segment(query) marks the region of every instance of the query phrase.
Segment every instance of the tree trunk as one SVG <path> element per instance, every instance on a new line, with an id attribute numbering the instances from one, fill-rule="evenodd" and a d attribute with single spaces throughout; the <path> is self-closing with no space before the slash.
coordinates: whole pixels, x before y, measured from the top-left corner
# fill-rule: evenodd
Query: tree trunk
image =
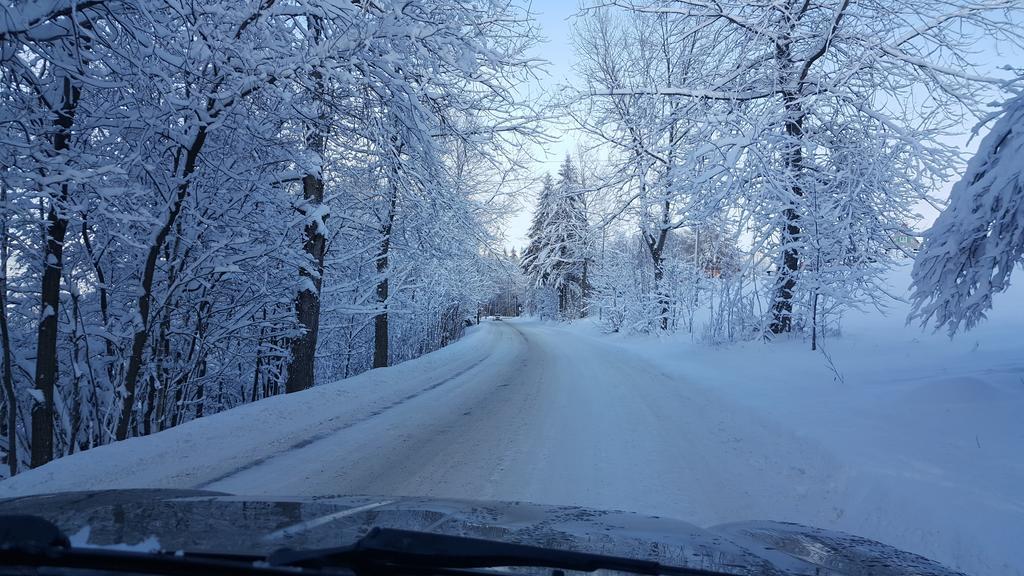
<path id="1" fill-rule="evenodd" d="M 7 217 L 7 186 L 0 183 L 0 202 L 3 206 L 3 214 L 0 241 L 0 338 L 2 338 L 3 354 L 2 362 L 3 374 L 3 386 L 7 401 L 7 418 L 8 450 L 7 454 L 10 476 L 17 474 L 18 464 L 17 445 L 18 441 L 17 430 L 17 398 L 14 387 L 12 369 L 10 340 L 7 313 L 7 268 L 9 253 L 8 222 Z"/>
<path id="2" fill-rule="evenodd" d="M 291 340 L 291 356 L 285 388 L 287 393 L 305 390 L 314 384 L 314 364 L 320 317 L 320 298 L 326 242 L 323 232 L 324 219 L 317 213 L 314 219 L 305 226 L 304 250 L 312 262 L 313 270 L 300 267 L 299 274 L 304 283 L 295 300 L 296 315 L 304 334 Z M 324 185 L 321 175 L 307 175 L 302 179 L 304 198 L 309 208 L 315 211 L 322 205 Z"/>
<path id="3" fill-rule="evenodd" d="M 812 327 L 811 350 L 814 351 L 817 349 L 817 335 L 818 333 L 817 326 L 818 328 L 817 317 L 818 300 L 819 294 L 815 293 L 812 300 Z"/>
<path id="4" fill-rule="evenodd" d="M 389 358 L 389 332 L 387 302 L 389 289 L 387 277 L 383 277 L 378 283 L 376 289 L 377 300 L 382 309 L 374 318 L 374 345 L 373 368 L 387 367 Z M 387 260 L 386 256 L 377 260 L 378 272 L 385 273 L 387 266 Z"/>
<path id="5" fill-rule="evenodd" d="M 654 269 L 655 292 L 660 306 L 659 326 L 661 330 L 668 330 L 668 315 L 670 308 L 668 296 L 663 291 L 664 262 L 663 253 L 668 236 L 667 217 L 669 203 L 665 202 L 662 227 L 657 237 L 645 233 L 646 241 L 652 261 Z"/>
<path id="6" fill-rule="evenodd" d="M 53 458 L 53 434 L 54 414 L 53 399 L 58 369 L 57 351 L 59 294 L 62 271 L 63 247 L 68 221 L 64 214 L 69 195 L 69 183 L 62 183 L 57 199 L 51 198 L 46 220 L 45 242 L 41 288 L 41 317 L 38 328 L 35 376 L 35 389 L 39 397 L 34 401 L 31 410 L 32 445 L 30 466 L 34 468 L 47 463 Z M 65 76 L 61 98 L 61 107 L 54 121 L 56 131 L 53 138 L 53 150 L 56 156 L 69 149 L 73 122 L 81 89 Z"/>
<path id="7" fill-rule="evenodd" d="M 659 328 L 664 331 L 668 329 L 668 317 L 670 309 L 670 304 L 668 295 L 664 292 L 664 263 L 663 259 L 659 257 L 655 262 L 654 275 L 655 287 L 659 305 Z"/>
<path id="8" fill-rule="evenodd" d="M 82 375 L 85 371 L 81 370 L 78 364 L 78 360 L 81 356 L 81 351 L 78 344 L 87 339 L 84 328 L 80 334 L 78 331 L 80 314 L 80 306 L 79 297 L 74 290 L 71 294 L 72 318 L 72 332 L 69 339 L 72 345 L 70 357 L 72 366 L 71 399 L 65 403 L 70 413 L 70 432 L 65 454 L 72 454 L 76 451 L 81 424 L 81 397 Z M 70 284 L 72 280 L 68 279 L 66 283 Z M 88 363 L 88 354 L 84 358 Z"/>
<path id="9" fill-rule="evenodd" d="M 311 388 L 315 380 L 315 353 L 317 344 L 320 315 L 320 297 L 322 287 L 326 241 L 324 233 L 326 216 L 320 213 L 323 204 L 324 188 L 323 174 L 326 139 L 324 124 L 326 115 L 321 104 L 318 123 L 309 127 L 306 142 L 307 148 L 319 156 L 318 172 L 305 174 L 302 180 L 304 202 L 301 211 L 309 219 L 304 229 L 304 251 L 313 265 L 311 270 L 303 266 L 298 270 L 302 285 L 295 299 L 296 316 L 303 331 L 301 335 L 291 340 L 291 356 L 285 386 L 286 394 Z M 320 98 L 323 93 L 322 75 L 317 69 L 312 73 Z M 317 18 L 309 17 L 309 26 L 319 40 L 320 23 Z"/>
<path id="10" fill-rule="evenodd" d="M 174 224 L 182 209 L 188 194 L 189 179 L 195 170 L 197 160 L 206 138 L 206 125 L 199 128 L 195 137 L 187 152 L 182 179 L 167 217 L 149 248 L 142 275 L 141 292 L 138 298 L 138 308 L 140 325 L 134 334 L 131 353 L 124 383 L 125 396 L 121 414 L 116 433 L 116 440 L 123 440 L 127 438 L 135 401 L 136 388 L 149 332 L 149 315 L 157 261 L 160 252 Z"/>
<path id="11" fill-rule="evenodd" d="M 785 223 L 781 236 L 782 254 L 782 262 L 778 270 L 770 331 L 774 334 L 790 332 L 792 328 L 792 304 L 800 263 L 799 249 L 797 245 L 801 235 L 800 218 L 798 211 L 793 205 L 783 211 Z M 798 142 L 792 146 L 785 158 L 787 172 L 794 181 L 790 189 L 794 202 L 804 194 L 798 180 L 802 165 L 802 151 Z M 786 119 L 786 134 L 794 139 L 802 136 L 802 116 L 792 120 Z M 793 104 L 794 108 L 798 108 L 798 104 Z"/>
<path id="12" fill-rule="evenodd" d="M 588 305 L 590 293 L 589 272 L 589 256 L 584 258 L 582 267 L 581 282 L 581 306 L 580 317 L 586 317 L 589 315 L 589 307 Z"/>
<path id="13" fill-rule="evenodd" d="M 798 245 L 801 236 L 800 217 L 796 205 L 803 192 L 800 182 L 803 166 L 802 146 L 804 113 L 800 102 L 799 93 L 792 91 L 783 91 L 783 98 L 785 114 L 784 128 L 788 141 L 788 146 L 783 159 L 786 174 L 790 181 L 790 190 L 791 196 L 788 207 L 783 210 L 784 225 L 781 234 L 782 255 L 777 272 L 774 302 L 772 306 L 772 319 L 769 329 L 774 335 L 789 332 L 792 328 L 793 297 L 800 265 L 800 255 Z M 783 85 L 787 84 L 794 66 L 789 40 L 784 40 L 777 46 L 776 59 L 783 67 Z"/>
<path id="14" fill-rule="evenodd" d="M 96 288 L 98 292 L 101 317 L 104 329 L 109 333 L 104 335 L 106 355 L 105 366 L 109 384 L 114 382 L 114 370 L 112 361 L 115 355 L 113 341 L 109 334 L 110 327 L 109 320 L 109 301 L 106 278 L 99 256 L 95 253 L 90 239 L 88 222 L 83 217 L 82 228 L 82 236 L 83 244 L 92 264 L 97 280 Z"/>
<path id="15" fill-rule="evenodd" d="M 393 187 L 389 205 L 388 213 L 381 229 L 381 237 L 380 248 L 376 258 L 376 269 L 380 277 L 376 289 L 377 301 L 381 311 L 374 317 L 374 345 L 373 368 L 385 367 L 389 365 L 389 326 L 388 313 L 389 283 L 387 274 L 388 270 L 390 245 L 397 203 L 397 189 Z"/>

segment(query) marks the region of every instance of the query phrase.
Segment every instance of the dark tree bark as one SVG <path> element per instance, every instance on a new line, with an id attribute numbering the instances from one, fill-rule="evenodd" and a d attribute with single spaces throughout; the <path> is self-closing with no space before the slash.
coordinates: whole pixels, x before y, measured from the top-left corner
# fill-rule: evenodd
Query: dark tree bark
<path id="1" fill-rule="evenodd" d="M 82 238 L 84 246 L 92 264 L 97 280 L 96 288 L 98 292 L 101 317 L 104 328 L 109 330 L 109 300 L 106 276 L 100 260 L 100 256 L 94 250 L 90 237 L 88 222 L 83 217 L 82 228 Z M 115 357 L 114 344 L 110 337 L 106 335 L 105 339 L 106 360 L 106 371 L 109 383 L 114 381 L 114 369 L 111 360 Z"/>
<path id="2" fill-rule="evenodd" d="M 209 301 L 204 301 L 200 306 L 197 322 L 197 329 L 199 344 L 199 354 L 196 375 L 197 384 L 196 391 L 196 399 L 195 418 L 199 419 L 203 417 L 205 413 L 205 378 L 207 375 L 207 365 L 205 347 L 204 343 L 207 327 L 206 319 L 209 313 Z"/>
<path id="3" fill-rule="evenodd" d="M 316 173 L 305 174 L 302 181 L 304 203 L 301 212 L 310 219 L 305 226 L 303 248 L 311 263 L 311 269 L 304 266 L 300 267 L 299 274 L 303 284 L 295 298 L 295 310 L 298 321 L 303 331 L 301 335 L 291 340 L 291 356 L 285 386 L 286 394 L 311 388 L 315 380 L 315 353 L 317 344 L 320 318 L 321 294 L 326 246 L 324 231 L 326 216 L 320 214 L 324 195 L 324 155 L 326 150 L 325 113 L 321 104 L 321 112 L 316 124 L 307 128 L 308 132 L 306 143 L 307 148 L 318 155 L 320 164 Z M 318 69 L 312 73 L 318 93 L 315 98 L 325 98 L 322 74 Z M 309 17 L 309 26 L 317 40 L 320 36 L 321 25 L 318 18 Z"/>
<path id="4" fill-rule="evenodd" d="M 300 277 L 309 285 L 303 287 L 298 293 L 295 300 L 295 311 L 304 333 L 291 341 L 291 361 L 288 368 L 288 374 L 285 386 L 286 393 L 304 390 L 312 386 L 314 382 L 314 363 L 318 334 L 320 315 L 320 298 L 326 242 L 322 229 L 324 222 L 322 216 L 316 215 L 314 220 L 306 225 L 304 233 L 305 238 L 304 250 L 312 262 L 312 270 L 302 266 L 299 271 Z M 311 210 L 321 206 L 323 201 L 324 182 L 321 176 L 307 175 L 303 179 L 304 198 Z"/>
<path id="5" fill-rule="evenodd" d="M 122 411 L 116 432 L 116 440 L 123 440 L 127 438 L 135 402 L 136 389 L 149 332 L 152 291 L 159 254 L 183 207 L 188 194 L 190 178 L 195 172 L 196 164 L 207 135 L 206 126 L 202 125 L 199 129 L 187 151 L 182 176 L 182 180 L 166 218 L 149 248 L 143 270 L 138 306 L 140 325 L 134 334 L 131 353 L 124 381 L 125 395 Z"/>
<path id="6" fill-rule="evenodd" d="M 803 172 L 804 124 L 806 113 L 802 105 L 802 96 L 811 69 L 828 51 L 832 45 L 830 41 L 821 42 L 817 50 L 799 60 L 794 56 L 792 34 L 798 20 L 806 16 L 810 4 L 802 1 L 798 10 L 790 10 L 784 33 L 775 42 L 775 57 L 780 69 L 779 85 L 785 112 L 784 131 L 789 143 L 783 159 L 785 169 L 791 180 L 790 188 L 791 198 L 789 207 L 783 210 L 784 225 L 781 231 L 782 254 L 777 276 L 774 301 L 772 307 L 772 320 L 768 328 L 773 335 L 792 331 L 793 298 L 800 266 L 801 218 L 797 206 L 804 193 L 801 183 Z M 837 11 L 828 31 L 827 38 L 831 39 L 839 28 L 850 4 L 849 0 L 843 0 Z"/>
<path id="7" fill-rule="evenodd" d="M 376 289 L 377 302 L 381 311 L 374 317 L 374 345 L 373 368 L 385 367 L 389 365 L 389 330 L 388 309 L 389 285 L 387 273 L 388 269 L 390 245 L 394 222 L 397 203 L 397 189 L 393 188 L 386 217 L 381 228 L 381 235 L 380 248 L 376 258 L 376 269 L 380 277 Z"/>
<path id="8" fill-rule="evenodd" d="M 41 315 L 38 330 L 35 376 L 35 389 L 41 398 L 33 402 L 31 410 L 31 423 L 32 437 L 30 466 L 34 468 L 47 463 L 53 458 L 53 432 L 54 414 L 53 399 L 58 370 L 57 344 L 58 332 L 58 316 L 64 240 L 68 224 L 66 213 L 70 190 L 67 182 L 61 184 L 57 198 L 51 198 L 46 220 L 43 271 L 41 286 Z M 52 148 L 55 156 L 69 150 L 74 119 L 82 88 L 66 76 L 63 80 L 60 105 L 53 123 L 55 129 Z"/>
<path id="9" fill-rule="evenodd" d="M 782 211 L 785 223 L 781 233 L 782 256 L 777 275 L 774 301 L 772 307 L 772 318 L 769 329 L 772 334 L 780 334 L 790 332 L 792 328 L 793 297 L 800 265 L 799 243 L 801 236 L 800 216 L 795 204 L 803 195 L 800 179 L 803 167 L 802 145 L 804 113 L 800 103 L 798 93 L 786 91 L 783 95 L 785 110 L 785 133 L 789 141 L 789 146 L 783 160 L 786 171 L 791 180 L 790 191 L 792 197 L 790 206 Z M 782 43 L 778 49 L 777 57 L 781 63 L 790 61 L 790 48 L 788 43 Z"/>
<path id="10" fill-rule="evenodd" d="M 188 147 L 184 148 L 185 162 L 180 174 L 181 178 L 167 215 L 148 249 L 143 269 L 138 304 L 140 324 L 133 337 L 131 353 L 124 381 L 125 397 L 115 435 L 117 441 L 127 438 L 134 409 L 136 389 L 149 333 L 153 283 L 155 278 L 156 266 L 160 253 L 183 208 L 190 191 L 191 178 L 195 172 L 198 159 L 207 137 L 210 124 L 216 118 L 236 100 L 247 96 L 259 88 L 256 86 L 225 102 L 209 96 L 206 103 L 206 120 L 198 125 L 196 133 Z M 257 20 L 260 12 L 259 11 L 242 22 L 234 37 L 239 38 L 245 29 Z M 218 80 L 210 93 L 215 95 L 222 84 Z M 178 157 L 174 161 L 174 173 L 178 174 Z M 272 85 L 277 80 L 272 77 L 265 82 Z"/>
<path id="11" fill-rule="evenodd" d="M 669 225 L 668 221 L 670 205 L 667 200 L 663 205 L 662 226 L 657 236 L 646 234 L 646 242 L 652 261 L 654 272 L 655 289 L 659 303 L 660 311 L 659 326 L 661 330 L 668 330 L 668 316 L 670 308 L 669 298 L 663 289 L 664 273 L 664 248 L 667 241 L 669 230 Z"/>
<path id="12" fill-rule="evenodd" d="M 251 391 L 251 402 L 254 402 L 260 398 L 259 393 L 261 391 L 260 382 L 260 378 L 263 367 L 263 362 L 264 356 L 263 349 L 266 332 L 265 326 L 261 325 L 256 346 L 256 359 L 254 369 L 252 386 Z M 262 318 L 265 324 L 267 314 L 266 307 L 262 312 Z"/>
<path id="13" fill-rule="evenodd" d="M 9 255 L 9 245 L 7 215 L 6 210 L 3 217 L 0 241 L 0 338 L 2 338 L 3 354 L 2 362 L 3 374 L 3 387 L 7 402 L 7 415 L 6 421 L 8 440 L 8 451 L 7 456 L 10 476 L 17 474 L 18 465 L 17 410 L 17 400 L 13 381 L 10 340 L 7 313 L 7 267 Z M 6 206 L 7 198 L 7 189 L 5 185 L 0 184 L 0 202 Z"/>

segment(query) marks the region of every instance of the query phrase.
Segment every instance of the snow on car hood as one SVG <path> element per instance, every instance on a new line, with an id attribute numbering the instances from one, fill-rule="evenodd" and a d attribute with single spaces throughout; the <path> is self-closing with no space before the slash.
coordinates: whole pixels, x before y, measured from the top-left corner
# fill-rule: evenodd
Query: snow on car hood
<path id="1" fill-rule="evenodd" d="M 164 550 L 198 550 L 262 554 L 281 548 L 319 548 L 349 544 L 375 527 L 408 529 L 652 560 L 667 564 L 723 571 L 735 574 L 841 576 L 900 576 L 946 576 L 958 574 L 924 558 L 873 541 L 837 532 L 778 522 L 742 522 L 704 529 L 678 520 L 622 512 L 513 502 L 491 502 L 388 497 L 252 498 L 202 491 L 164 490 L 113 490 L 24 497 L 0 501 L 0 514 L 36 514 L 56 523 L 64 532 L 86 538 L 91 546 L 129 545 L 156 540 Z"/>

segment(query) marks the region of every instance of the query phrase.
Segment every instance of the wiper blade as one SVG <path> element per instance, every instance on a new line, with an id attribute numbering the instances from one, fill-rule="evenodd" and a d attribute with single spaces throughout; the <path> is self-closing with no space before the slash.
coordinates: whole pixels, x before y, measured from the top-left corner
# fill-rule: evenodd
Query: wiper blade
<path id="1" fill-rule="evenodd" d="M 271 565 L 325 568 L 344 566 L 350 567 L 357 573 L 384 569 L 399 570 L 406 568 L 419 570 L 427 568 L 445 569 L 506 567 L 532 567 L 589 572 L 601 569 L 647 575 L 686 576 L 727 576 L 723 572 L 693 568 L 666 565 L 653 561 L 588 553 L 431 533 L 376 527 L 352 545 L 336 548 L 313 550 L 279 550 L 267 558 Z"/>
<path id="2" fill-rule="evenodd" d="M 6 549 L 0 548 L 0 566 L 37 567 L 52 567 L 173 576 L 193 576 L 204 573 L 222 576 L 295 576 L 304 572 L 298 569 L 265 565 L 263 557 L 248 558 L 240 556 L 235 559 L 216 557 L 209 558 L 194 554 L 153 553 L 84 548 Z"/>
<path id="3" fill-rule="evenodd" d="M 0 517 L 0 566 L 39 567 L 54 567 L 175 576 L 193 576 L 198 573 L 209 573 L 221 576 L 300 576 L 306 574 L 329 576 L 376 574 L 444 574 L 462 576 L 486 576 L 493 573 L 471 569 L 506 567 L 527 567 L 590 572 L 601 569 L 647 575 L 686 576 L 727 576 L 723 572 L 665 565 L 658 562 L 439 534 L 376 527 L 352 545 L 335 548 L 308 550 L 280 550 L 268 556 L 197 552 L 140 552 L 95 548 L 74 548 L 56 526 L 41 518 L 32 516 Z"/>
<path id="4" fill-rule="evenodd" d="M 33 567 L 52 567 L 173 576 L 194 576 L 198 573 L 216 574 L 220 576 L 296 576 L 308 571 L 295 567 L 270 566 L 264 556 L 248 555 L 158 552 L 154 553 L 94 548 L 72 547 L 69 540 L 55 525 L 40 517 L 27 515 L 15 516 L 0 516 L 0 566 Z M 338 575 L 340 571 L 316 571 L 316 573 Z M 343 574 L 352 574 L 348 569 Z"/>

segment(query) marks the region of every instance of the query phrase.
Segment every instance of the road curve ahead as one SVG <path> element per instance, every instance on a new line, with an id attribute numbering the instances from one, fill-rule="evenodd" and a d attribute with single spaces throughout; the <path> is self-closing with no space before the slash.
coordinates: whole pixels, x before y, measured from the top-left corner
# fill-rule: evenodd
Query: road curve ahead
<path id="1" fill-rule="evenodd" d="M 511 500 L 622 509 L 677 517 L 701 524 L 758 517 L 789 518 L 818 513 L 838 484 L 829 472 L 815 474 L 828 459 L 819 449 L 700 387 L 668 377 L 620 349 L 595 339 L 539 322 L 505 321 L 487 323 L 497 343 L 489 355 L 468 366 L 456 367 L 427 390 L 359 422 L 258 463 L 196 486 L 240 494 L 369 494 Z M 793 510 L 794 498 L 779 498 L 780 485 L 806 503 L 808 510 Z"/>
<path id="2" fill-rule="evenodd" d="M 202 488 L 244 495 L 298 496 L 343 495 L 421 496 L 487 500 L 514 500 L 632 511 L 684 519 L 699 525 L 760 518 L 833 525 L 844 511 L 832 503 L 844 502 L 846 483 L 842 468 L 815 444 L 721 396 L 711 388 L 669 376 L 613 344 L 555 325 L 526 320 L 486 321 L 459 342 L 418 359 L 298 393 L 265 399 L 148 436 L 115 443 L 66 457 L 0 482 L 0 498 L 61 491 L 124 488 Z"/>
<path id="3" fill-rule="evenodd" d="M 842 444 L 825 450 L 814 437 L 818 429 L 804 421 L 778 420 L 740 404 L 735 390 L 722 391 L 710 383 L 673 377 L 613 342 L 576 329 L 526 320 L 487 321 L 450 346 L 421 358 L 301 392 L 250 403 L 149 436 L 118 442 L 66 457 L 0 482 L 0 498 L 62 491 L 125 488 L 206 488 L 242 495 L 285 497 L 330 495 L 417 496 L 486 500 L 512 500 L 624 510 L 681 519 L 703 526 L 754 519 L 788 521 L 844 530 L 958 565 L 962 559 L 974 566 L 1012 566 L 998 551 L 1014 549 L 1019 508 L 1011 501 L 994 501 L 982 517 L 1002 521 L 962 526 L 957 506 L 936 507 L 931 496 L 914 492 L 924 485 L 905 474 L 934 474 L 914 463 L 882 466 L 847 458 Z M 936 521 L 921 530 L 922 518 Z M 1000 568 L 977 573 L 1011 573 Z"/>

